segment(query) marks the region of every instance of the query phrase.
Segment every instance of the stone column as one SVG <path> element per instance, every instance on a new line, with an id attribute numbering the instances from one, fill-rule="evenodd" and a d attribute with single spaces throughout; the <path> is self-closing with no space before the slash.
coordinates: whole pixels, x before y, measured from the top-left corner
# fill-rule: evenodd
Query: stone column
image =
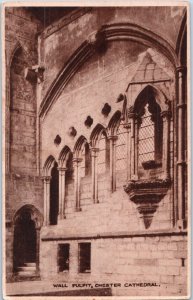
<path id="1" fill-rule="evenodd" d="M 131 120 L 131 144 L 130 149 L 131 157 L 131 179 L 135 180 L 137 179 L 136 168 L 136 159 L 135 161 L 136 155 L 136 145 L 135 145 L 137 141 L 136 140 L 137 136 L 136 135 L 136 115 L 133 111 L 133 107 L 130 107 L 128 116 Z"/>
<path id="2" fill-rule="evenodd" d="M 177 193 L 176 193 L 178 201 L 177 202 L 177 224 L 178 228 L 182 229 L 185 228 L 186 224 L 185 219 L 185 179 L 186 166 L 185 143 L 185 136 L 186 116 L 185 112 L 186 108 L 185 93 L 185 75 L 186 69 L 183 67 L 181 67 L 177 69 L 178 84 L 178 92 L 177 115 Z"/>
<path id="3" fill-rule="evenodd" d="M 91 148 L 91 152 L 92 166 L 92 198 L 94 203 L 98 203 L 98 182 L 97 178 L 98 173 L 97 164 L 97 158 L 99 150 L 98 148 L 93 148 L 95 147 Z"/>
<path id="4" fill-rule="evenodd" d="M 49 217 L 50 209 L 50 184 L 51 176 L 45 176 L 43 177 L 44 189 L 44 226 L 45 226 L 49 225 L 50 221 Z"/>
<path id="5" fill-rule="evenodd" d="M 113 193 L 116 189 L 116 151 L 115 146 L 116 148 L 116 142 L 118 138 L 117 136 L 110 136 L 108 137 L 110 144 L 110 170 L 111 190 Z"/>
<path id="6" fill-rule="evenodd" d="M 58 168 L 59 174 L 59 212 L 58 219 L 61 220 L 65 218 L 65 175 L 67 168 L 61 167 Z"/>
<path id="7" fill-rule="evenodd" d="M 74 169 L 74 175 L 75 185 L 74 183 L 75 189 L 76 206 L 76 211 L 81 211 L 80 202 L 80 162 L 83 160 L 79 158 L 75 158 L 73 159 Z"/>
<path id="8" fill-rule="evenodd" d="M 127 171 L 127 180 L 131 179 L 131 154 L 130 149 L 131 133 L 131 125 L 130 123 L 126 123 L 125 125 L 124 123 L 124 127 L 126 130 L 127 137 L 126 138 L 126 149 L 127 157 L 126 155 Z"/>
<path id="9" fill-rule="evenodd" d="M 39 254 L 40 250 L 40 227 L 37 227 L 36 230 L 36 272 L 38 276 L 39 274 L 39 258 L 40 252 Z"/>
<path id="10" fill-rule="evenodd" d="M 163 158 L 162 158 L 164 174 L 164 179 L 169 179 L 170 177 L 170 125 L 171 111 L 167 110 L 162 112 L 161 115 L 163 119 Z"/>

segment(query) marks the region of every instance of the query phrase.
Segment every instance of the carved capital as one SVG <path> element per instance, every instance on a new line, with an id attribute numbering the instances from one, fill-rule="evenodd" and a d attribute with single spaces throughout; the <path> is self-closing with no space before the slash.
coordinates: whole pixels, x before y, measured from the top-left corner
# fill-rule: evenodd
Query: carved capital
<path id="1" fill-rule="evenodd" d="M 65 175 L 65 173 L 67 169 L 68 168 L 62 167 L 58 167 L 59 175 Z"/>
<path id="2" fill-rule="evenodd" d="M 91 147 L 90 151 L 91 149 L 91 155 L 92 157 L 96 157 L 98 152 L 99 152 L 99 148 Z"/>
<path id="3" fill-rule="evenodd" d="M 123 126 L 125 128 L 128 130 L 132 129 L 131 128 L 131 123 L 124 123 Z"/>
<path id="4" fill-rule="evenodd" d="M 118 138 L 118 136 L 111 135 L 107 137 L 108 139 L 108 140 L 112 141 L 116 141 Z"/>
<path id="5" fill-rule="evenodd" d="M 172 115 L 171 111 L 169 110 L 164 110 L 166 111 L 162 111 L 161 114 L 162 118 L 170 119 Z"/>
<path id="6" fill-rule="evenodd" d="M 48 183 L 46 184 L 50 183 L 51 177 L 52 176 L 42 176 L 41 179 L 45 182 L 43 183 Z"/>
<path id="7" fill-rule="evenodd" d="M 77 165 L 82 162 L 83 159 L 81 158 L 74 157 L 76 158 L 72 158 L 74 159 L 72 160 L 74 165 L 76 166 Z"/>
<path id="8" fill-rule="evenodd" d="M 184 74 L 185 73 L 187 68 L 185 67 L 187 66 L 178 66 L 180 67 L 176 67 L 178 68 L 176 69 L 179 75 L 180 74 Z"/>

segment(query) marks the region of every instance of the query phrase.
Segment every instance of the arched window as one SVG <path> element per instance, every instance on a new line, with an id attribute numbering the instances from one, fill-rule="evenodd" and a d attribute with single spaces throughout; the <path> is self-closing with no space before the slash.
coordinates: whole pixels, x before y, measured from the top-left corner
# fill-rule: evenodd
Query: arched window
<path id="1" fill-rule="evenodd" d="M 154 166 L 161 166 L 162 160 L 163 135 L 163 122 L 161 116 L 161 110 L 159 106 L 154 99 L 147 99 L 147 101 L 143 108 L 142 112 L 141 112 L 139 121 L 138 138 L 138 167 L 144 166 L 143 167 L 148 169 L 148 164 L 153 167 Z"/>
<path id="2" fill-rule="evenodd" d="M 91 155 L 89 147 L 89 144 L 85 141 L 82 146 L 80 155 L 82 160 L 81 165 L 81 178 L 86 176 L 90 176 L 91 174 Z"/>
<path id="3" fill-rule="evenodd" d="M 68 192 L 69 185 L 71 185 L 73 180 L 73 157 L 72 152 L 69 152 L 66 164 L 65 180 L 65 181 L 67 189 L 66 190 L 67 194 Z"/>
<path id="4" fill-rule="evenodd" d="M 58 216 L 59 210 L 59 179 L 58 164 L 55 162 L 53 167 L 51 171 L 50 189 L 50 225 L 56 225 L 57 223 Z"/>
<path id="5" fill-rule="evenodd" d="M 98 143 L 99 152 L 98 157 L 98 174 L 103 174 L 109 169 L 110 159 L 110 155 L 109 142 L 107 138 L 106 132 L 103 130 L 100 136 Z"/>
<path id="6" fill-rule="evenodd" d="M 75 192 L 74 187 L 74 171 L 73 160 L 73 156 L 72 152 L 68 152 L 67 156 L 66 157 L 66 162 L 65 181 L 65 196 L 64 194 L 65 202 L 65 208 L 66 214 L 73 212 L 75 208 L 75 201 L 74 196 Z"/>
<path id="7" fill-rule="evenodd" d="M 127 165 L 127 141 L 128 135 L 127 130 L 124 126 L 124 124 L 120 123 L 120 124 L 117 131 L 117 137 L 115 149 L 116 153 L 115 155 L 116 159 L 115 165 L 116 179 L 116 188 L 122 187 L 125 182 L 127 179 L 127 171 L 128 173 L 127 167 L 128 163 Z"/>
<path id="8" fill-rule="evenodd" d="M 127 146 L 126 148 L 127 140 L 127 132 L 126 128 L 124 128 L 123 124 L 120 124 L 120 125 L 117 131 L 117 135 L 116 150 L 116 171 L 120 171 L 126 169 L 127 163 L 126 164 L 127 158 Z"/>
<path id="9" fill-rule="evenodd" d="M 139 94 L 133 106 L 130 107 L 128 115 L 131 120 L 131 143 L 130 147 L 131 159 L 131 178 L 135 180 L 142 178 L 159 178 L 163 176 L 167 178 L 169 177 L 169 157 L 170 125 L 170 102 L 165 97 L 163 93 L 152 86 L 148 85 Z M 163 137 L 163 131 L 164 135 L 164 140 Z"/>

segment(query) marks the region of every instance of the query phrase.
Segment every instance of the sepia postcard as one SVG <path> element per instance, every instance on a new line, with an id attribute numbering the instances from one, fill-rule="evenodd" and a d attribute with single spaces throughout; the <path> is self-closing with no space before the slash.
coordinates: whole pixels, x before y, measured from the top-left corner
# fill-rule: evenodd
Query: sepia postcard
<path id="1" fill-rule="evenodd" d="M 190 299 L 190 209 L 190 40 L 189 3 L 185 1 L 146 1 L 44 2 L 5 2 L 2 7 L 3 81 L 2 114 L 3 120 L 3 299 L 147 299 Z"/>

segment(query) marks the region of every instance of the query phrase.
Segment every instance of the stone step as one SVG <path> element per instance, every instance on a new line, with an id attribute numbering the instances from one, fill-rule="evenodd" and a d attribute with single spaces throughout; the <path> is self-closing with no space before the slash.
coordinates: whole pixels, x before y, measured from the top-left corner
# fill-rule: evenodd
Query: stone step
<path id="1" fill-rule="evenodd" d="M 36 271 L 36 266 L 21 266 L 23 267 L 18 267 L 18 271 Z"/>
<path id="2" fill-rule="evenodd" d="M 36 272 L 35 271 L 21 270 L 19 271 L 18 271 L 17 275 L 20 276 L 26 277 L 35 276 L 36 274 Z"/>
<path id="3" fill-rule="evenodd" d="M 34 262 L 28 262 L 24 263 L 24 266 L 30 266 L 33 267 L 31 266 L 36 267 L 36 263 Z"/>

